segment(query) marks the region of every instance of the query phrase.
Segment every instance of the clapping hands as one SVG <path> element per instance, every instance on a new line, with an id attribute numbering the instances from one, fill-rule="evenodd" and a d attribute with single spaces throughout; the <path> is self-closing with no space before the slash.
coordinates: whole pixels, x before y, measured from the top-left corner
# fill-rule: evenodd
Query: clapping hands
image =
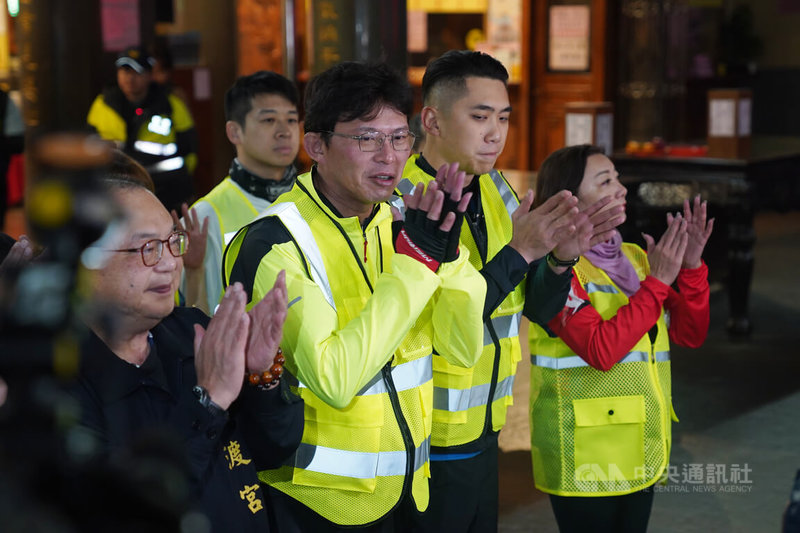
<path id="1" fill-rule="evenodd" d="M 171 215 L 176 228 L 186 232 L 188 236 L 188 246 L 186 252 L 183 257 L 183 263 L 186 269 L 196 269 L 203 266 L 206 251 L 208 230 L 208 226 L 209 222 L 207 217 L 200 223 L 199 218 L 194 207 L 190 210 L 185 202 L 182 206 L 182 218 L 179 218 L 175 210 L 171 210 Z"/>
<path id="2" fill-rule="evenodd" d="M 693 200 L 692 205 L 688 200 L 684 200 L 683 211 L 683 217 L 687 224 L 686 228 L 688 237 L 688 241 L 682 263 L 682 268 L 698 268 L 701 264 L 701 257 L 713 229 L 714 219 L 707 220 L 707 201 L 701 201 L 698 194 Z M 667 214 L 667 220 L 668 224 L 672 222 L 673 218 L 673 214 Z"/>
<path id="3" fill-rule="evenodd" d="M 196 323 L 194 345 L 197 383 L 205 388 L 214 402 L 225 410 L 240 394 L 246 371 L 260 372 L 271 366 L 282 336 L 282 330 L 287 310 L 285 272 L 281 270 L 273 287 L 249 313 L 245 311 L 247 296 L 241 284 L 235 283 L 228 287 L 216 312 L 206 329 Z"/>

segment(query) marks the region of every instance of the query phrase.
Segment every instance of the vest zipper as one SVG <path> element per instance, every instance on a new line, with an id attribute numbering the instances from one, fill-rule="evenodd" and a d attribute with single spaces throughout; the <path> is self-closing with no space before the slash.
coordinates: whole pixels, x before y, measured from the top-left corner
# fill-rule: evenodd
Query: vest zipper
<path id="1" fill-rule="evenodd" d="M 492 413 L 494 398 L 498 382 L 500 357 L 500 348 L 499 338 L 495 330 L 491 318 L 484 321 L 484 325 L 488 328 L 495 348 L 490 386 L 487 402 L 487 408 L 484 429 L 480 437 L 487 435 L 492 430 Z"/>
<path id="2" fill-rule="evenodd" d="M 393 356 L 391 360 L 387 362 L 382 369 L 383 378 L 386 384 L 389 397 L 406 450 L 407 460 L 406 469 L 406 473 L 398 504 L 410 492 L 410 488 L 413 481 L 415 462 L 415 447 L 411 433 L 401 408 L 398 394 L 391 375 Z"/>
<path id="3" fill-rule="evenodd" d="M 367 237 L 365 232 L 362 227 L 362 234 L 364 241 L 364 245 L 363 249 L 364 257 L 363 255 L 364 261 L 364 263 L 366 263 L 368 259 L 367 258 L 367 254 L 368 242 Z"/>

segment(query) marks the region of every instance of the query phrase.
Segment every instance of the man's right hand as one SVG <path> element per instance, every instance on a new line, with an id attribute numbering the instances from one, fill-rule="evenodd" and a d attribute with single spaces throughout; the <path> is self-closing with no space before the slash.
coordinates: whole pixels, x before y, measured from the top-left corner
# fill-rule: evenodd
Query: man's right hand
<path id="1" fill-rule="evenodd" d="M 428 184 L 427 189 L 423 183 L 418 183 L 410 194 L 404 195 L 403 199 L 406 205 L 406 214 L 403 227 L 398 234 L 395 243 L 396 252 L 412 257 L 429 267 L 432 271 L 436 271 L 445 258 L 450 230 L 454 229 L 456 214 L 452 212 L 447 213 L 439 224 L 444 199 L 444 194 L 436 180 Z M 393 208 L 393 219 L 398 222 L 402 220 L 400 212 Z M 459 205 L 468 203 L 471 193 L 460 199 Z M 463 173 L 459 178 L 463 185 Z"/>
<path id="2" fill-rule="evenodd" d="M 250 318 L 245 311 L 247 297 L 240 283 L 236 283 L 228 287 L 214 316 L 209 323 L 207 329 L 197 324 L 194 325 L 195 332 L 194 347 L 197 384 L 205 388 L 213 402 L 226 410 L 238 396 L 243 385 L 245 372 L 245 353 L 250 323 Z"/>
<path id="3" fill-rule="evenodd" d="M 521 200 L 519 206 L 512 216 L 513 234 L 509 245 L 513 248 L 529 263 L 546 255 L 560 242 L 575 232 L 579 214 L 577 206 L 578 199 L 568 191 L 564 190 L 560 191 L 551 197 L 536 209 L 530 210 L 533 200 L 533 192 L 529 189 L 527 193 Z"/>

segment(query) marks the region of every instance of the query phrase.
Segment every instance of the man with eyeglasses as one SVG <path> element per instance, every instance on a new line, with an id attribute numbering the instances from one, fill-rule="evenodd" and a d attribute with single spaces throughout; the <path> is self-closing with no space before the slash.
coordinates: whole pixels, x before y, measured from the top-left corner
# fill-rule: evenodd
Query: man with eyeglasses
<path id="1" fill-rule="evenodd" d="M 485 282 L 469 263 L 467 250 L 457 250 L 461 215 L 470 196 L 459 196 L 464 175 L 452 175 L 454 194 L 446 193 L 436 185 L 415 190 L 396 205 L 405 209 L 405 220 L 388 205 L 414 141 L 407 124 L 413 98 L 407 81 L 389 66 L 348 62 L 337 65 L 313 78 L 306 87 L 304 148 L 316 164 L 258 220 L 243 228 L 228 246 L 223 264 L 228 283 L 241 282 L 253 301 L 257 301 L 285 269 L 289 300 L 298 302 L 288 310 L 283 345 L 287 369 L 306 405 L 304 437 L 295 455 L 281 467 L 260 471 L 280 531 L 339 531 L 355 527 L 365 531 L 406 531 L 428 504 L 429 450 L 432 403 L 432 354 L 434 350 L 452 364 L 467 367 L 474 363 L 482 345 L 481 314 Z M 443 209 L 446 198 L 453 207 Z"/>
<path id="2" fill-rule="evenodd" d="M 104 179 L 110 196 L 124 213 L 123 223 L 84 253 L 90 299 L 81 316 L 92 332 L 83 347 L 75 395 L 81 407 L 80 427 L 99 452 L 108 458 L 109 468 L 149 443 L 176 443 L 180 463 L 172 466 L 186 468 L 186 481 L 177 476 L 169 484 L 177 501 L 188 504 L 186 509 L 168 509 L 164 517 L 174 513 L 176 522 L 193 524 L 192 531 L 269 531 L 268 513 L 256 470 L 277 465 L 296 448 L 302 433 L 302 403 L 283 386 L 244 384 L 246 374 L 262 373 L 272 367 L 281 337 L 287 302 L 282 274 L 260 302 L 246 313 L 246 295 L 238 283 L 228 288 L 213 320 L 195 308 L 175 307 L 174 300 L 187 244 L 186 234 L 176 229 L 170 216 L 158 199 L 131 175 Z M 133 499 L 147 496 L 136 492 L 138 476 L 131 476 L 129 491 Z M 188 523 L 188 512 L 196 513 Z"/>

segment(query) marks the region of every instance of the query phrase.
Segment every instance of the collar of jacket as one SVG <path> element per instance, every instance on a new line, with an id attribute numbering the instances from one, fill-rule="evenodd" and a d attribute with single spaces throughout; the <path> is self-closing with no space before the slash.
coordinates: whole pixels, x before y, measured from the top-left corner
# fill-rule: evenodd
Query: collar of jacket
<path id="1" fill-rule="evenodd" d="M 152 329 L 151 352 L 140 368 L 123 360 L 113 353 L 103 341 L 92 332 L 84 344 L 81 373 L 94 384 L 102 402 L 107 403 L 118 401 L 142 386 L 142 379 L 148 378 L 165 391 L 177 390 L 177 385 L 181 379 L 181 366 L 184 361 L 193 357 L 193 348 L 187 348 L 185 339 L 178 339 L 164 322 L 171 320 L 176 311 Z"/>
<path id="2" fill-rule="evenodd" d="M 241 164 L 237 158 L 234 158 L 229 169 L 229 173 L 232 180 L 249 193 L 257 197 L 273 202 L 282 194 L 289 191 L 295 183 L 297 173 L 297 168 L 293 165 L 286 166 L 282 178 L 278 181 L 270 180 L 259 177 L 248 170 Z"/>

